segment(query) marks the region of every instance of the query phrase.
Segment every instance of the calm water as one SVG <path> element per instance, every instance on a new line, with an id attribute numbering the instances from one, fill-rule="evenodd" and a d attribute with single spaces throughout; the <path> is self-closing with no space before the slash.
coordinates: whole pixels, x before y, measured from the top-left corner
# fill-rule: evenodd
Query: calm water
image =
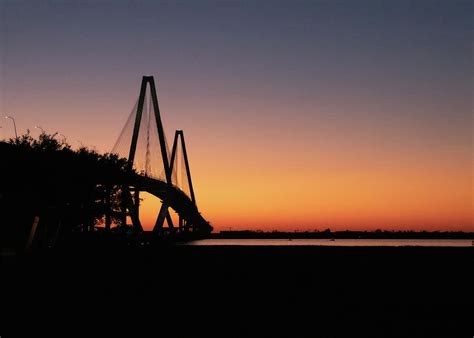
<path id="1" fill-rule="evenodd" d="M 308 246 L 362 246 L 366 247 L 375 246 L 413 246 L 436 247 L 474 247 L 473 240 L 464 240 L 426 239 L 337 239 L 332 241 L 328 239 L 294 239 L 290 240 L 286 239 L 206 239 L 189 242 L 187 245 L 210 246 L 214 245 L 243 246 L 297 246 L 301 245 Z"/>

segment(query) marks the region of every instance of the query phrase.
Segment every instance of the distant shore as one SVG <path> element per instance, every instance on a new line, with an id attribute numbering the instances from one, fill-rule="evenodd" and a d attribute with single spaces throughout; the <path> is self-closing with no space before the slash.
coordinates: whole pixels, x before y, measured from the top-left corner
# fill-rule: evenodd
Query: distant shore
<path id="1" fill-rule="evenodd" d="M 220 239 L 332 239 L 330 238 L 339 239 L 470 239 L 474 240 L 474 232 L 450 231 L 384 231 L 380 230 L 372 231 L 331 231 L 328 229 L 323 231 L 306 231 L 302 232 L 298 231 L 288 232 L 274 231 L 270 232 L 247 230 L 231 230 L 221 231 L 217 233 L 212 233 L 209 238 Z"/>

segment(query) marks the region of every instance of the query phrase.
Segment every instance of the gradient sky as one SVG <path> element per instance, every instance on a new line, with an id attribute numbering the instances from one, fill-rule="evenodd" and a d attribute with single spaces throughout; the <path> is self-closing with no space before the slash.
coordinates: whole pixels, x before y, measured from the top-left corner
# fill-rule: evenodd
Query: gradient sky
<path id="1" fill-rule="evenodd" d="M 73 147 L 82 143 L 103 152 L 111 150 L 137 98 L 142 75 L 155 75 L 163 122 L 170 141 L 176 128 L 185 131 L 198 206 L 216 229 L 302 230 L 307 229 L 381 229 L 474 230 L 473 199 L 473 1 L 161 1 L 0 1 L 1 18 L 0 25 L 0 113 L 14 115 L 20 133 L 30 128 L 36 136 L 35 125 L 65 134 Z M 151 224 L 158 210 L 156 200 L 146 197 L 142 214 L 144 224 Z M 12 121 L 0 119 L 0 137 L 13 137 Z"/>

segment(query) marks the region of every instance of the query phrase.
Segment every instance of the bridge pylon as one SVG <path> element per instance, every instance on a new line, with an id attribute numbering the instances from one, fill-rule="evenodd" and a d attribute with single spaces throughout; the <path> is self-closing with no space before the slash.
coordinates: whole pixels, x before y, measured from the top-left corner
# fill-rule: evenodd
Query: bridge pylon
<path id="1" fill-rule="evenodd" d="M 165 135 L 161 118 L 155 84 L 153 76 L 143 76 L 138 102 L 133 132 L 128 159 L 128 163 L 130 170 L 133 166 L 137 145 L 141 122 L 147 87 L 149 85 L 156 126 L 157 128 L 161 155 L 167 183 L 172 184 L 170 167 L 168 159 L 168 155 L 166 146 Z"/>
<path id="2" fill-rule="evenodd" d="M 145 191 L 159 198 L 162 202 L 153 230 L 157 234 L 184 232 L 190 232 L 207 233 L 213 230 L 210 224 L 202 217 L 197 208 L 191 176 L 190 168 L 183 130 L 175 131 L 172 152 L 168 151 L 165 134 L 162 122 L 155 84 L 153 76 L 143 76 L 137 102 L 112 151 L 124 157 L 128 156 L 126 167 L 130 174 L 123 184 L 122 191 L 122 224 L 126 225 L 127 218 L 130 217 L 134 229 L 138 232 L 144 231 L 139 219 L 140 197 L 140 191 Z M 179 218 L 175 227 L 170 213 L 170 209 L 174 210 Z M 174 182 L 174 175 L 177 171 L 182 174 L 182 186 L 178 181 Z M 174 165 L 176 159 L 181 159 L 180 165 Z M 163 227 L 166 220 L 167 228 Z"/>

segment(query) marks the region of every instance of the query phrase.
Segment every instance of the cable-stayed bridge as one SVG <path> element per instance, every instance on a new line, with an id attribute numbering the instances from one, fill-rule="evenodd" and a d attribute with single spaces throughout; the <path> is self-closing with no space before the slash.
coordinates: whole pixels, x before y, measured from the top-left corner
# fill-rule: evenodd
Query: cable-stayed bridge
<path id="1" fill-rule="evenodd" d="M 176 130 L 171 150 L 169 149 L 161 118 L 154 78 L 150 76 L 143 76 L 139 96 L 130 114 L 128 119 L 117 140 L 112 151 L 122 157 L 128 159 L 128 170 L 135 171 L 136 175 L 130 175 L 130 180 L 122 188 L 122 224 L 126 224 L 128 215 L 135 230 L 143 231 L 139 216 L 140 202 L 140 192 L 147 192 L 159 198 L 162 202 L 153 230 L 157 234 L 170 233 L 184 233 L 188 232 L 201 233 L 209 233 L 213 229 L 200 213 L 197 207 L 183 131 Z M 170 212 L 171 207 L 178 215 L 178 224 L 174 224 Z M 106 221 L 106 226 L 110 226 L 110 219 Z"/>

